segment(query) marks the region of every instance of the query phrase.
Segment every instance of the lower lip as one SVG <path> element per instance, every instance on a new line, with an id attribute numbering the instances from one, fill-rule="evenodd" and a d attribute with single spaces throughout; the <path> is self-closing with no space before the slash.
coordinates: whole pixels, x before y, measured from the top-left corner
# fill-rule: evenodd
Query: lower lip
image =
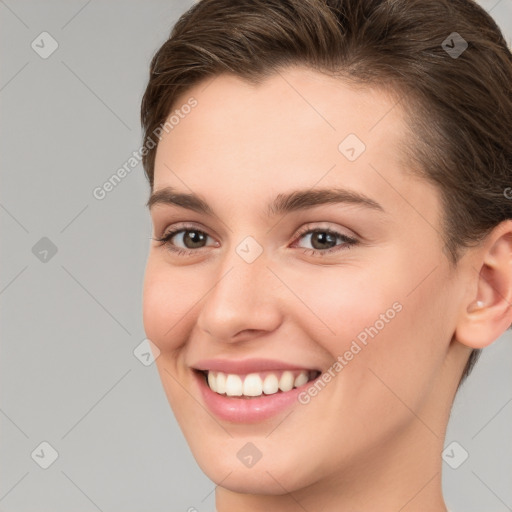
<path id="1" fill-rule="evenodd" d="M 193 371 L 205 403 L 208 408 L 214 415 L 223 420 L 238 423 L 253 423 L 267 419 L 284 411 L 295 403 L 298 404 L 298 396 L 303 390 L 312 385 L 315 381 L 311 381 L 301 386 L 286 392 L 279 392 L 269 395 L 263 395 L 253 398 L 229 397 L 213 392 L 209 387 L 203 374 L 197 371 Z"/>

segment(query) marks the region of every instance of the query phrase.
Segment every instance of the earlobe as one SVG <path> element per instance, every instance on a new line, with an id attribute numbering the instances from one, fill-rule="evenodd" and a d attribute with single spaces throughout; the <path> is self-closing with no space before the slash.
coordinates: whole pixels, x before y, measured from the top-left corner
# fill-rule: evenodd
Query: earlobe
<path id="1" fill-rule="evenodd" d="M 475 256 L 467 271 L 472 273 L 476 286 L 476 290 L 463 308 L 455 333 L 455 338 L 461 343 L 475 349 L 486 347 L 500 337 L 512 323 L 512 221 L 508 220 L 499 224 L 486 238 L 480 247 L 474 252 Z M 470 288 L 475 291 L 475 285 Z"/>

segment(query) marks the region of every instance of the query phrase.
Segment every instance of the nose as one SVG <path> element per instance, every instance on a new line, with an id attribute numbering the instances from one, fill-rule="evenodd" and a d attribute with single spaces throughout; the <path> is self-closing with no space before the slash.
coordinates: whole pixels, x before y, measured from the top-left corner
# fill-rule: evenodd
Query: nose
<path id="1" fill-rule="evenodd" d="M 225 259 L 212 280 L 211 288 L 204 298 L 197 320 L 198 327 L 213 339 L 224 342 L 238 342 L 256 337 L 276 329 L 282 321 L 282 312 L 280 306 L 280 300 L 277 295 L 280 282 L 267 267 L 267 260 L 263 254 L 253 262 L 247 263 L 233 250 L 231 255 Z"/>

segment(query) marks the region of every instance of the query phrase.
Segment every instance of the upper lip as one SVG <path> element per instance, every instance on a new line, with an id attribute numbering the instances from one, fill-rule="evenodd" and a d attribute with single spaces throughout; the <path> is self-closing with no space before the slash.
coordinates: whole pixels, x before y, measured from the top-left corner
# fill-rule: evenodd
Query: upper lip
<path id="1" fill-rule="evenodd" d="M 293 364 L 283 361 L 267 359 L 248 359 L 240 360 L 218 359 L 209 359 L 199 361 L 190 367 L 202 371 L 218 371 L 231 374 L 244 374 L 253 373 L 261 371 L 284 370 L 301 370 L 308 371 L 317 369 L 301 365 Z"/>

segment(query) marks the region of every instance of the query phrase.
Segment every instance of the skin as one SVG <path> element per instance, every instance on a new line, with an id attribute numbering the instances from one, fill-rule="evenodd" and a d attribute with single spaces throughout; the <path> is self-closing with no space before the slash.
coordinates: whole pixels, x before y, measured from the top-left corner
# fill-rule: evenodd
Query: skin
<path id="1" fill-rule="evenodd" d="M 154 191 L 171 185 L 179 192 L 199 194 L 212 208 L 214 217 L 175 206 L 158 204 L 150 209 L 155 239 L 184 221 L 209 237 L 192 255 L 177 255 L 158 242 L 151 241 L 144 282 L 143 317 L 147 337 L 161 350 L 156 362 L 167 397 L 199 466 L 216 485 L 217 511 L 359 511 L 445 512 L 441 488 L 442 452 L 449 413 L 462 371 L 472 348 L 483 348 L 499 337 L 512 322 L 511 220 L 498 225 L 479 246 L 467 250 L 455 269 L 449 264 L 440 235 L 442 214 L 438 189 L 410 173 L 400 154 L 400 145 L 408 142 L 401 104 L 380 89 L 356 88 L 301 66 L 286 68 L 255 86 L 225 74 L 191 88 L 176 102 L 176 109 L 193 95 L 199 105 L 160 140 L 156 156 Z M 327 371 L 365 328 L 372 325 L 397 301 L 403 308 L 307 405 L 296 404 L 288 411 L 256 424 L 237 424 L 214 418 L 207 411 L 189 366 L 203 358 L 272 358 Z M 341 187 L 362 193 L 380 203 L 384 212 L 353 204 L 328 204 L 271 218 L 264 215 L 264 205 L 278 195 L 298 189 Z M 360 241 L 349 248 L 338 239 L 338 252 L 315 256 L 306 251 L 317 247 L 309 235 L 296 236 L 300 228 L 329 228 Z M 263 247 L 263 253 L 250 265 L 235 252 L 237 244 L 250 235 Z M 337 148 L 350 132 L 363 141 L 367 149 L 352 163 Z M 252 468 L 243 466 L 236 454 L 247 442 L 252 442 L 263 456 Z M 172 241 L 179 248 L 191 248 L 179 234 Z"/>

